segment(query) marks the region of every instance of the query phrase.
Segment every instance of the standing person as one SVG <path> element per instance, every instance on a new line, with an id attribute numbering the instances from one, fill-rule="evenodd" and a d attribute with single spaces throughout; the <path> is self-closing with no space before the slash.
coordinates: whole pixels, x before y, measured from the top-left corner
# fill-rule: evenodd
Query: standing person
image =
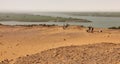
<path id="1" fill-rule="evenodd" d="M 94 28 L 92 26 L 91 31 L 92 34 L 94 32 Z"/>
<path id="2" fill-rule="evenodd" d="M 93 28 L 89 26 L 87 32 L 91 32 L 91 28 Z"/>

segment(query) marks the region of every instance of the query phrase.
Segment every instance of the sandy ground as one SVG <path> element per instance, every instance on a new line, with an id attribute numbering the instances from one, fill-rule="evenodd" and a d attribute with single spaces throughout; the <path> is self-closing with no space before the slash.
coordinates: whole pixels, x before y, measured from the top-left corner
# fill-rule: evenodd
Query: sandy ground
<path id="1" fill-rule="evenodd" d="M 86 30 L 88 28 L 83 28 L 76 26 L 71 26 L 64 30 L 62 27 L 56 26 L 49 27 L 37 26 L 32 27 L 16 26 L 0 26 L 0 61 L 6 59 L 14 59 L 18 57 L 27 55 L 28 53 L 28 55 L 37 53 L 41 51 L 45 50 L 62 46 L 77 45 L 90 44 L 94 43 L 109 42 L 116 43 L 120 43 L 120 30 L 116 30 L 104 29 L 96 28 L 94 33 L 87 33 Z M 97 31 L 101 30 L 104 32 L 99 32 Z"/>
<path id="2" fill-rule="evenodd" d="M 65 46 L 51 49 L 40 52 L 42 53 L 38 53 L 31 55 L 29 55 L 17 58 L 15 62 L 12 64 L 118 64 L 120 61 L 120 44 L 108 43 L 97 43 L 95 44 L 84 45 L 78 46 L 80 45 L 76 46 Z M 7 64 L 12 63 L 8 61 L 3 61 L 2 64 L 6 63 Z"/>

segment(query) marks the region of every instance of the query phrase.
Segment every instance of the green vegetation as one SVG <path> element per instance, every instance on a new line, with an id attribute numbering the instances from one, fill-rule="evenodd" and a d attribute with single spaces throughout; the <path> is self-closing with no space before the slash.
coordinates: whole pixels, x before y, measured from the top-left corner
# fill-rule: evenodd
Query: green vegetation
<path id="1" fill-rule="evenodd" d="M 20 26 L 29 27 L 40 26 L 49 27 L 56 26 L 58 25 L 52 24 L 53 25 L 41 24 L 33 24 L 29 25 L 14 25 L 16 26 Z"/>
<path id="2" fill-rule="evenodd" d="M 13 13 L 15 14 L 11 13 L 1 13 L 0 16 L 0 21 L 24 21 L 28 22 L 26 21 L 33 22 L 49 22 L 47 21 L 60 22 L 70 21 L 83 22 L 91 22 L 89 21 L 84 19 L 70 18 L 72 17 L 68 18 L 59 17 L 45 16 L 38 15 L 26 14 L 17 14 Z"/>
<path id="3" fill-rule="evenodd" d="M 120 25 L 119 27 L 111 27 L 108 29 L 120 29 Z"/>

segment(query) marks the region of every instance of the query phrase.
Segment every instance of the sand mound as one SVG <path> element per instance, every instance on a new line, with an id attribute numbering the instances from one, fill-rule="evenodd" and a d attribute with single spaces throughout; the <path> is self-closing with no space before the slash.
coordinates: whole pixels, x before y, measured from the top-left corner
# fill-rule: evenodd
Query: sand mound
<path id="1" fill-rule="evenodd" d="M 118 64 L 120 61 L 120 44 L 106 43 L 100 43 L 98 44 L 83 45 L 81 46 L 69 46 L 56 48 L 47 50 L 40 53 L 35 54 L 31 55 L 28 55 L 24 57 L 20 57 L 17 59 L 16 60 L 14 64 Z"/>

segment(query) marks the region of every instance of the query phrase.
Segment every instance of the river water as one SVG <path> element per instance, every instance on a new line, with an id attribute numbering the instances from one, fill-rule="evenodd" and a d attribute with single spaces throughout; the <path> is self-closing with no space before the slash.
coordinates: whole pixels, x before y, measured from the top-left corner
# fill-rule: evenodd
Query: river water
<path id="1" fill-rule="evenodd" d="M 11 21 L 0 21 L 0 23 L 7 25 L 22 25 L 37 24 L 44 24 L 53 25 L 51 24 L 62 25 L 67 24 L 74 25 L 78 25 L 91 26 L 99 28 L 106 28 L 116 26 L 116 27 L 120 26 L 120 17 L 99 17 L 85 16 L 77 16 L 69 15 L 61 13 L 33 13 L 31 14 L 38 15 L 52 16 L 57 17 L 57 16 L 62 17 L 67 17 L 65 18 L 71 17 L 75 18 L 86 19 L 91 21 L 93 22 L 43 22 L 45 21 L 41 22 L 25 22 Z"/>

